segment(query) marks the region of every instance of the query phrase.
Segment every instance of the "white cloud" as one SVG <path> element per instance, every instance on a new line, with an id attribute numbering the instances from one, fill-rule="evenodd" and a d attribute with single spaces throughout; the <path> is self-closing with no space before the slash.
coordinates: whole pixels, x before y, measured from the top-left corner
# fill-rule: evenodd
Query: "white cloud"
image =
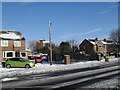
<path id="1" fill-rule="evenodd" d="M 68 34 L 61 37 L 62 39 L 67 38 L 73 37 L 76 36 L 82 36 L 86 35 L 97 32 L 103 30 L 102 28 L 97 28 L 92 30 L 91 30 L 87 32 L 85 32 L 81 34 L 78 33 Z"/>
<path id="2" fill-rule="evenodd" d="M 112 7 L 108 7 L 108 9 L 101 11 L 100 14 L 105 14 L 110 12 L 111 10 L 111 9 L 115 8 L 119 6 L 118 3 L 114 3 L 114 4 L 110 6 Z"/>
<path id="3" fill-rule="evenodd" d="M 75 34 L 70 34 L 62 36 L 61 38 L 66 38 L 73 37 L 79 34 L 77 33 L 73 33 Z"/>
<path id="4" fill-rule="evenodd" d="M 22 2 L 19 4 L 24 6 L 29 4 L 33 2 Z"/>
<path id="5" fill-rule="evenodd" d="M 78 35 L 81 36 L 89 34 L 100 31 L 103 29 L 101 28 L 97 28 L 92 30 L 88 32 L 85 32 L 85 33 Z"/>
<path id="6" fill-rule="evenodd" d="M 100 14 L 105 14 L 109 12 L 109 10 L 103 10 L 105 11 L 101 11 Z"/>

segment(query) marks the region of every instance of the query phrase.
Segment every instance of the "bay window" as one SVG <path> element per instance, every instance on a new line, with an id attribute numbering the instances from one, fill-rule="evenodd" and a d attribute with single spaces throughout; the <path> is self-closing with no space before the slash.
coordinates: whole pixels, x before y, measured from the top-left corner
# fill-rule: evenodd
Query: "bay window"
<path id="1" fill-rule="evenodd" d="M 3 51 L 3 58 L 10 58 L 15 57 L 15 51 Z"/>

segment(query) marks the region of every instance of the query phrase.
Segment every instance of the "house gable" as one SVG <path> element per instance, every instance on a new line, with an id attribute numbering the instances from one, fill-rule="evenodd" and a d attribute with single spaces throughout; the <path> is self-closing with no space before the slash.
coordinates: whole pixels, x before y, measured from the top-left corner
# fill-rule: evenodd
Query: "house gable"
<path id="1" fill-rule="evenodd" d="M 84 39 L 82 43 L 79 45 L 80 51 L 85 51 L 86 53 L 90 53 L 89 54 L 94 52 L 94 44 L 89 41 L 86 39 Z"/>

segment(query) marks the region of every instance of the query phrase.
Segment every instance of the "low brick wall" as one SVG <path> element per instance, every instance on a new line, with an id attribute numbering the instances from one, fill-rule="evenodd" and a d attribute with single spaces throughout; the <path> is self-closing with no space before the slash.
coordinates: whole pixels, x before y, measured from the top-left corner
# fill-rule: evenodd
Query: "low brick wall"
<path id="1" fill-rule="evenodd" d="M 116 58 L 114 57 L 116 56 L 107 56 L 107 58 L 112 59 Z M 101 57 L 101 60 L 106 59 L 103 57 Z"/>

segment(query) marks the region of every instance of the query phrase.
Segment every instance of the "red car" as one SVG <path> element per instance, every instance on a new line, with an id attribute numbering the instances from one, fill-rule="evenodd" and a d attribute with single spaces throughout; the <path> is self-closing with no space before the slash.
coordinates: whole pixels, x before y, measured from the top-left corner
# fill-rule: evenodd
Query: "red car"
<path id="1" fill-rule="evenodd" d="M 28 59 L 33 60 L 35 60 L 35 63 L 39 63 L 40 62 L 41 63 L 42 62 L 42 58 L 37 56 L 28 56 Z"/>

